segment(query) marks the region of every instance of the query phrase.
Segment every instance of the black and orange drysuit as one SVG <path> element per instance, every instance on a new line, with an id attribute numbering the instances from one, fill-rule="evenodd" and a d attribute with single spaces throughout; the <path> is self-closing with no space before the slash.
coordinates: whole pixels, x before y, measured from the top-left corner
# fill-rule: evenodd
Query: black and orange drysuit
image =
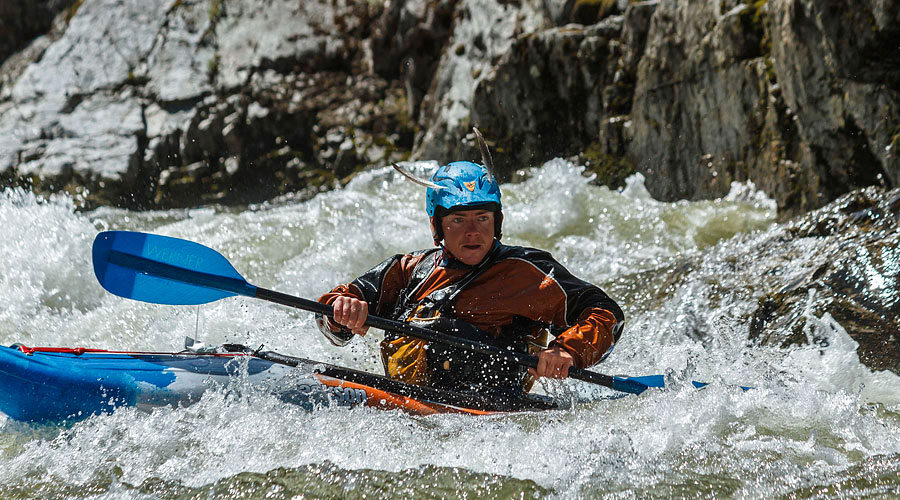
<path id="1" fill-rule="evenodd" d="M 318 300 L 329 305 L 340 295 L 351 296 L 367 302 L 370 314 L 402 321 L 413 321 L 420 326 L 441 330 L 448 319 L 460 320 L 476 328 L 475 333 L 454 328 L 453 334 L 524 352 L 539 344 L 540 331 L 548 331 L 556 337 L 550 345 L 558 345 L 573 356 L 576 367 L 585 368 L 600 362 L 619 338 L 625 318 L 619 306 L 599 288 L 575 277 L 546 251 L 497 243 L 478 266 L 466 266 L 441 249 L 432 249 L 391 257 L 350 283 L 338 286 Z M 409 337 L 400 337 L 387 332 L 381 348 L 386 375 L 410 383 L 459 390 L 493 388 L 527 390 L 526 371 L 510 362 L 464 353 Z M 354 335 L 348 330 L 320 317 L 318 326 L 335 345 L 346 345 Z"/>

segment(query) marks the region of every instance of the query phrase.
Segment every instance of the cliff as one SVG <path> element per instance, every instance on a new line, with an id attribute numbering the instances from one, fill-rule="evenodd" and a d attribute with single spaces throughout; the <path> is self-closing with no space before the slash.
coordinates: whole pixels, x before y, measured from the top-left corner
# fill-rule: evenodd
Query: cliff
<path id="1" fill-rule="evenodd" d="M 260 0 L 83 0 L 9 3 L 12 15 L 3 19 L 7 43 L 0 43 L 0 178 L 4 184 L 26 184 L 38 191 L 68 191 L 91 203 L 143 208 L 261 200 L 284 192 L 325 190 L 358 170 L 399 160 L 477 158 L 470 127 L 480 126 L 495 149 L 502 177 L 515 179 L 517 170 L 557 156 L 577 157 L 613 187 L 632 171 L 644 172 L 651 194 L 662 200 L 709 198 L 724 194 L 732 181 L 751 180 L 776 200 L 783 217 L 815 209 L 853 189 L 873 185 L 893 188 L 900 179 L 900 47 L 900 1 L 815 2 L 811 0 L 630 2 L 619 0 L 521 0 L 310 1 Z"/>

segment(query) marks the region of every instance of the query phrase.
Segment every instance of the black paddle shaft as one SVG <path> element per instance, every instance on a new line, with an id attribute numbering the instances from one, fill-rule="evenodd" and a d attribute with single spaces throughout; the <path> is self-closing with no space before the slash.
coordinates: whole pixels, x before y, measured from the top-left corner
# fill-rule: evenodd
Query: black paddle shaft
<path id="1" fill-rule="evenodd" d="M 539 358 L 511 350 L 505 350 L 494 346 L 433 331 L 406 323 L 368 315 L 365 324 L 369 326 L 431 342 L 435 342 L 488 355 L 492 355 L 504 358 L 526 367 L 537 368 Z M 333 306 L 267 289 L 257 286 L 255 297 L 264 300 L 283 305 L 321 314 L 333 318 Z M 622 379 L 616 380 L 611 376 L 588 371 L 573 366 L 569 368 L 568 376 L 614 389 L 621 390 L 623 383 L 627 385 L 629 381 Z M 641 384 L 635 383 L 634 391 L 627 392 L 641 393 L 646 387 Z"/>

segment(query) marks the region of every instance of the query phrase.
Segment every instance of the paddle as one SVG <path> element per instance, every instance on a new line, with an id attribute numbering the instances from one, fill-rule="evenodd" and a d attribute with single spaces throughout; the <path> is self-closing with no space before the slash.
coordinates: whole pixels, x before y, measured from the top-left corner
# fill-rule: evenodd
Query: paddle
<path id="1" fill-rule="evenodd" d="M 111 293 L 127 298 L 152 303 L 182 305 L 202 304 L 237 295 L 252 297 L 333 317 L 332 306 L 251 285 L 238 273 L 227 259 L 216 251 L 200 244 L 176 238 L 137 232 L 119 231 L 106 231 L 97 235 L 93 247 L 93 261 L 95 273 L 102 286 Z M 451 336 L 409 324 L 369 315 L 365 325 L 432 342 L 437 342 L 480 353 L 505 358 L 525 367 L 537 368 L 537 357 L 513 351 L 503 350 L 487 344 Z M 665 387 L 665 382 L 661 375 L 634 378 L 610 376 L 573 367 L 568 370 L 570 377 L 631 394 L 639 394 L 651 387 Z"/>

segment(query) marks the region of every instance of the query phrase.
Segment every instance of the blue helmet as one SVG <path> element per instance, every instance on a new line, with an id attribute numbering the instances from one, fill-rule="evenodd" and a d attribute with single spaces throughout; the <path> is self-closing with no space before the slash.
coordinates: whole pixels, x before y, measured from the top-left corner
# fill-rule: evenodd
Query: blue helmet
<path id="1" fill-rule="evenodd" d="M 490 204 L 496 204 L 495 211 L 502 209 L 499 185 L 496 180 L 484 166 L 468 161 L 458 161 L 439 167 L 429 180 L 441 188 L 428 187 L 426 194 L 426 211 L 430 218 L 440 214 L 438 206 L 448 211 L 458 207 L 467 207 Z"/>
<path id="2" fill-rule="evenodd" d="M 460 209 L 482 207 L 495 213 L 495 236 L 498 240 L 501 236 L 502 210 L 500 187 L 496 179 L 484 166 L 468 161 L 458 161 L 439 167 L 429 180 L 436 187 L 428 186 L 426 193 L 426 211 L 429 217 L 435 217 L 439 218 L 455 209 Z M 439 221 L 435 221 L 435 241 L 439 243 L 443 238 L 442 230 Z"/>
<path id="3" fill-rule="evenodd" d="M 444 237 L 439 218 L 454 210 L 483 208 L 494 212 L 495 238 L 499 240 L 502 234 L 501 229 L 503 216 L 499 184 L 492 173 L 493 163 L 489 149 L 480 131 L 473 126 L 473 130 L 485 165 L 480 165 L 470 161 L 456 161 L 439 167 L 428 181 L 418 178 L 405 170 L 397 164 L 393 164 L 394 169 L 412 182 L 427 187 L 426 196 L 426 211 L 433 223 L 435 244 L 439 244 Z"/>

